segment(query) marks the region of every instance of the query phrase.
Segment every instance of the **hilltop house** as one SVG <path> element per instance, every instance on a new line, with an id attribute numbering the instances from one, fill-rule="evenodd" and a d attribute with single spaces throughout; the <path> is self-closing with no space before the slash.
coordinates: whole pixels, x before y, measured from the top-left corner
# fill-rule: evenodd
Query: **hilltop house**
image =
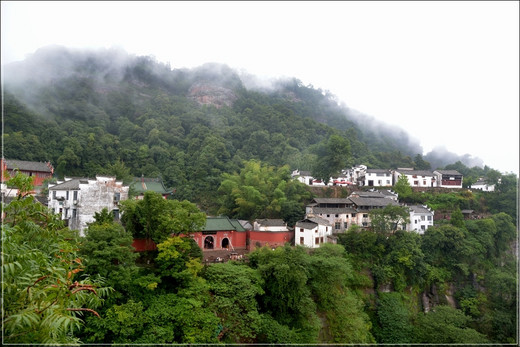
<path id="1" fill-rule="evenodd" d="M 437 170 L 433 172 L 437 179 L 437 186 L 445 188 L 462 188 L 463 180 L 463 175 L 455 170 Z"/>
<path id="2" fill-rule="evenodd" d="M 353 203 L 347 198 L 315 198 L 310 204 L 306 206 L 306 218 L 318 218 L 326 220 L 333 229 L 332 232 L 337 233 L 345 232 L 352 224 L 357 224 L 357 211 L 351 207 Z M 299 239 L 294 239 L 297 244 Z"/>
<path id="3" fill-rule="evenodd" d="M 472 190 L 473 189 L 477 189 L 488 192 L 491 192 L 495 190 L 495 184 L 489 184 L 485 179 L 481 178 L 478 181 L 471 185 Z"/>
<path id="4" fill-rule="evenodd" d="M 392 186 L 392 174 L 390 170 L 382 169 L 366 169 L 363 176 L 358 177 L 358 184 L 361 186 L 367 186 L 371 187 L 375 186 L 380 187 L 387 187 Z"/>
<path id="5" fill-rule="evenodd" d="M 406 230 L 411 231 L 415 231 L 421 234 L 423 234 L 429 227 L 433 226 L 434 215 L 434 211 L 433 211 L 426 206 L 413 205 L 408 207 L 410 213 L 409 220 L 410 218 L 410 223 L 406 225 Z"/>
<path id="6" fill-rule="evenodd" d="M 325 219 L 316 217 L 306 218 L 300 221 L 296 222 L 294 236 L 296 245 L 300 245 L 305 246 L 311 248 L 318 248 L 321 244 L 326 243 L 334 243 L 334 238 L 332 235 L 332 228 L 329 222 Z"/>
<path id="7" fill-rule="evenodd" d="M 49 184 L 48 207 L 54 212 L 60 215 L 62 220 L 66 220 L 70 229 L 76 230 L 80 230 L 80 235 L 84 236 L 84 232 L 88 225 L 87 224 L 94 221 L 94 214 L 100 212 L 106 207 L 109 212 L 113 212 L 115 218 L 119 220 L 119 201 L 128 199 L 129 186 L 124 186 L 122 182 L 116 181 L 115 177 L 99 176 L 94 179 L 84 178 L 65 178 L 65 180 L 56 184 Z"/>
<path id="8" fill-rule="evenodd" d="M 433 172 L 425 170 L 415 170 L 404 168 L 399 168 L 396 170 L 394 170 L 394 185 L 398 181 L 400 176 L 403 175 L 407 178 L 409 183 L 411 187 L 437 187 L 437 182 L 438 180 L 436 176 Z"/>

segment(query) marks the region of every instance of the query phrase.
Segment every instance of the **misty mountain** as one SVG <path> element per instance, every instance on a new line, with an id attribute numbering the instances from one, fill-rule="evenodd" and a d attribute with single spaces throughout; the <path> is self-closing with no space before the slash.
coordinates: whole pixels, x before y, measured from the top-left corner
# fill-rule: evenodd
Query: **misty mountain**
<path id="1" fill-rule="evenodd" d="M 12 159 L 29 160 L 51 160 L 58 174 L 93 176 L 102 172 L 122 170 L 133 176 L 161 176 L 169 186 L 179 187 L 180 194 L 196 194 L 201 191 L 214 191 L 222 173 L 238 171 L 244 160 L 256 159 L 275 166 L 289 165 L 293 169 L 311 170 L 321 147 L 333 133 L 348 138 L 350 145 L 349 165 L 362 164 L 375 168 L 415 167 L 414 157 L 423 152 L 419 142 L 396 125 L 389 125 L 339 104 L 335 96 L 330 93 L 304 85 L 297 78 L 281 79 L 267 81 L 221 64 L 209 63 L 193 69 L 174 69 L 152 57 L 131 55 L 119 49 L 83 50 L 52 46 L 40 49 L 23 61 L 4 65 L 4 155 Z M 431 153 L 425 158 L 433 164 L 441 166 L 464 159 L 454 156 Z"/>

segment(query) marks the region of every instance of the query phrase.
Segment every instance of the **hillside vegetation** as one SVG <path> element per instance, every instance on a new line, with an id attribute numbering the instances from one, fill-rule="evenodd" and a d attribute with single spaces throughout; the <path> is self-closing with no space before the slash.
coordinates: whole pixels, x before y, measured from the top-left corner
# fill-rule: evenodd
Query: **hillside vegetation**
<path id="1" fill-rule="evenodd" d="M 204 265 L 201 249 L 188 237 L 169 237 L 172 216 L 163 212 L 174 205 L 187 220 L 176 220 L 176 225 L 201 225 L 206 215 L 224 214 L 232 218 L 282 218 L 291 225 L 304 215 L 304 207 L 314 196 L 345 197 L 351 192 L 343 187 L 312 189 L 291 179 L 291 169 L 310 170 L 323 176 L 352 165 L 363 164 L 373 168 L 413 167 L 434 169 L 418 145 L 401 129 L 382 125 L 339 105 L 331 93 L 303 85 L 298 79 L 276 81 L 268 87 L 258 87 L 254 77 L 240 75 L 225 66 L 210 64 L 191 70 L 176 70 L 149 57 L 135 57 L 119 51 L 76 51 L 55 47 L 40 50 L 26 60 L 4 68 L 4 157 L 14 159 L 52 162 L 58 176 L 92 176 L 106 173 L 127 181 L 136 176 L 161 177 L 175 192 L 169 201 L 151 193 L 143 203 L 128 199 L 125 224 L 116 223 L 106 210 L 98 214 L 82 239 L 24 191 L 30 191 L 30 179 L 17 174 L 8 185 L 23 188 L 19 196 L 3 207 L 2 242 L 3 337 L 7 343 L 50 343 L 157 344 L 264 343 L 337 344 L 478 343 L 517 344 L 517 177 L 485 167 L 468 167 L 462 160 L 442 164 L 447 169 L 455 169 L 465 175 L 465 187 L 481 176 L 498 185 L 495 192 L 429 189 L 414 192 L 410 187 L 396 187 L 402 202 L 427 205 L 436 211 L 451 214 L 451 220 L 438 221 L 422 235 L 375 226 L 366 231 L 353 226 L 334 244 L 325 244 L 316 250 L 295 246 L 257 248 L 243 261 Z M 157 240 L 159 250 L 136 254 L 130 243 L 143 233 Z M 473 209 L 480 219 L 463 220 L 462 209 Z M 183 226 L 176 235 L 194 231 Z"/>

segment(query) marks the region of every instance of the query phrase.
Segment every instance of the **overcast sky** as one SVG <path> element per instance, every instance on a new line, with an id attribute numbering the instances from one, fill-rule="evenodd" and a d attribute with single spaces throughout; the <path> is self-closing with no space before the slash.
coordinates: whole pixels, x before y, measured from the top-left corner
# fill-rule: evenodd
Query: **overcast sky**
<path id="1" fill-rule="evenodd" d="M 467 153 L 483 159 L 484 163 L 503 172 L 519 173 L 519 2 L 448 1 L 360 2 L 234 2 L 140 2 L 136 1 L 98 2 L 21 2 L 1 1 L 1 32 L 2 64 L 21 60 L 41 47 L 53 44 L 76 48 L 104 48 L 119 47 L 131 54 L 155 56 L 158 61 L 170 64 L 172 68 L 195 67 L 208 62 L 217 62 L 262 77 L 296 77 L 305 84 L 330 91 L 349 107 L 388 123 L 398 125 L 420 140 L 425 154 L 437 146 L 445 146 L 449 151 L 462 155 Z"/>

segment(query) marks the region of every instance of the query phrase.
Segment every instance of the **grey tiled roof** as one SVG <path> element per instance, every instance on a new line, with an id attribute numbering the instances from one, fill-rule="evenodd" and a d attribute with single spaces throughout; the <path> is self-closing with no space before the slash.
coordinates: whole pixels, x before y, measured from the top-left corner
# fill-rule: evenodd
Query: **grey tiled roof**
<path id="1" fill-rule="evenodd" d="M 425 176 L 434 176 L 433 171 L 423 170 L 395 170 L 400 174 L 410 175 Z"/>
<path id="2" fill-rule="evenodd" d="M 408 208 L 416 213 L 432 213 L 432 212 L 423 206 L 415 205 L 410 205 L 412 206 L 408 206 Z"/>
<path id="3" fill-rule="evenodd" d="M 360 206 L 372 206 L 383 207 L 389 205 L 399 205 L 397 202 L 391 199 L 377 198 L 361 198 L 351 197 L 353 198 L 349 198 L 355 205 Z"/>
<path id="4" fill-rule="evenodd" d="M 328 208 L 318 207 L 314 207 L 312 212 L 319 214 L 348 214 L 355 213 L 359 212 L 354 209 L 350 208 Z"/>
<path id="5" fill-rule="evenodd" d="M 257 223 L 263 226 L 286 226 L 286 223 L 281 219 L 260 219 L 255 221 L 257 222 Z"/>
<path id="6" fill-rule="evenodd" d="M 27 161 L 17 160 L 5 159 L 6 165 L 8 170 L 12 170 L 17 169 L 27 171 L 32 171 L 52 173 L 52 171 L 46 163 L 42 162 Z"/>
<path id="7" fill-rule="evenodd" d="M 437 172 L 441 174 L 448 175 L 462 175 L 462 174 L 455 170 L 435 170 L 435 172 Z"/>
<path id="8" fill-rule="evenodd" d="M 348 198 L 315 198 L 312 200 L 319 204 L 325 203 L 334 204 L 349 204 L 351 203 Z"/>
<path id="9" fill-rule="evenodd" d="M 49 190 L 74 190 L 79 189 L 80 181 L 83 181 L 83 179 L 72 179 L 70 180 L 56 185 L 49 188 Z"/>

